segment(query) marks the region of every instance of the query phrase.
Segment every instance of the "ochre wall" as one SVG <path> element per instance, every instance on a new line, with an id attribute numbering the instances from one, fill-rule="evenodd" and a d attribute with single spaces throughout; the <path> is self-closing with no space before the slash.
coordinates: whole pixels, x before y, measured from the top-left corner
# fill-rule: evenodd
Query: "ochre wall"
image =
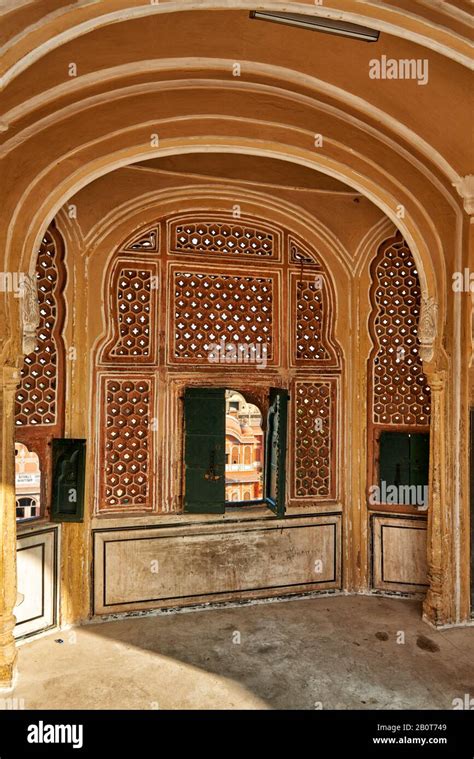
<path id="1" fill-rule="evenodd" d="M 103 584 L 114 585 L 124 564 L 107 563 L 112 576 L 103 578 L 100 540 L 116 535 L 128 539 L 127 527 L 179 527 L 182 535 L 188 534 L 180 524 L 207 523 L 211 532 L 222 531 L 222 521 L 230 524 L 224 532 L 244 550 L 246 538 L 231 512 L 222 517 L 180 515 L 181 501 L 173 492 L 156 509 L 162 514 L 136 515 L 97 515 L 92 473 L 97 473 L 97 400 L 94 368 L 98 347 L 107 331 L 107 303 L 103 302 L 109 264 L 116 248 L 137 231 L 160 217 L 192 212 L 230 212 L 237 202 L 243 216 L 249 215 L 283 227 L 299 235 L 316 251 L 328 270 L 334 290 L 334 339 L 341 349 L 343 361 L 340 390 L 337 446 L 339 493 L 336 501 L 289 505 L 288 514 L 293 517 L 305 515 L 309 538 L 324 514 L 331 520 L 343 518 L 336 532 L 336 553 L 322 557 L 327 566 L 337 563 L 336 582 L 321 585 L 306 571 L 306 585 L 299 586 L 299 590 L 330 590 L 368 591 L 372 586 L 369 517 L 366 504 L 366 474 L 367 360 L 372 344 L 367 327 L 371 305 L 369 298 L 370 280 L 369 267 L 380 243 L 394 234 L 395 228 L 372 203 L 342 186 L 331 191 L 244 182 L 175 173 L 142 167 L 121 169 L 94 182 L 71 199 L 57 217 L 58 227 L 66 237 L 78 280 L 69 282 L 70 313 L 74 311 L 78 291 L 87 303 L 83 318 L 68 321 L 68 337 L 77 349 L 77 357 L 68 371 L 68 434 L 88 439 L 87 521 L 80 541 L 76 530 L 69 536 L 67 524 L 63 530 L 65 545 L 64 577 L 73 592 L 66 592 L 66 599 L 79 596 L 73 590 L 75 578 L 85 562 L 92 563 L 90 530 L 112 530 L 120 532 L 96 533 L 96 555 L 94 579 L 95 612 L 119 611 L 117 606 L 102 605 Z M 165 427 L 163 446 L 165 460 L 163 467 L 180 476 L 173 462 L 180 457 L 180 418 Z M 247 597 L 234 576 L 234 584 L 224 585 L 225 579 L 219 573 L 209 578 L 208 593 L 220 593 L 219 598 Z M 75 619 L 80 608 L 83 618 L 89 614 L 89 599 L 84 589 L 81 593 L 83 607 L 64 609 L 65 619 Z M 160 605 L 176 605 L 179 601 L 137 603 L 123 597 L 121 611 Z M 274 519 L 268 510 L 250 509 L 238 519 L 253 520 Z M 181 383 L 197 381 L 192 371 L 184 367 L 175 377 L 182 377 L 176 391 L 182 394 Z M 184 562 L 174 581 L 184 597 L 187 566 Z M 137 568 L 129 568 L 143 592 L 142 557 Z M 206 381 L 228 384 L 231 378 L 228 369 Z M 291 382 L 292 374 L 279 370 L 277 381 Z M 270 570 L 266 594 L 282 593 L 282 588 L 273 590 Z M 142 597 L 159 599 L 161 591 L 149 589 Z M 243 382 L 242 374 L 233 370 L 233 386 Z M 160 406 L 164 424 L 170 413 Z M 229 173 L 228 159 L 220 173 Z M 357 330 L 350 327 L 350 323 L 361 325 Z M 310 552 L 311 542 L 302 552 Z M 422 584 L 414 591 L 423 592 Z"/>
<path id="2" fill-rule="evenodd" d="M 5 110 L 0 120 L 0 155 L 2 162 L 0 245 L 3 272 L 33 271 L 40 239 L 55 216 L 66 241 L 68 271 L 66 345 L 78 347 L 78 361 L 67 361 L 66 435 L 90 436 L 91 349 L 103 326 L 100 297 L 104 271 L 114 246 L 149 219 L 188 209 L 227 209 L 238 201 L 243 209 L 307 236 L 328 262 L 337 299 L 335 333 L 344 354 L 343 394 L 345 411 L 356 443 L 344 439 L 347 474 L 343 532 L 343 586 L 354 590 L 367 588 L 369 561 L 363 485 L 366 416 L 364 375 L 370 344 L 367 328 L 369 276 L 367 267 L 379 243 L 398 226 L 417 261 L 426 315 L 424 366 L 433 390 L 431 482 L 434 486 L 428 521 L 429 588 L 424 617 L 435 624 L 458 623 L 469 619 L 469 540 L 468 417 L 472 347 L 471 293 L 453 293 L 452 275 L 473 263 L 468 214 L 473 212 L 472 152 L 470 138 L 469 19 L 460 2 L 454 8 L 408 0 L 398 3 L 333 0 L 331 7 L 319 9 L 310 0 L 286 4 L 285 9 L 344 18 L 381 30 L 380 40 L 374 46 L 249 20 L 250 3 L 232 0 L 183 5 L 165 0 L 154 7 L 139 0 L 113 0 L 83 5 L 39 0 L 2 9 L 2 31 L 7 43 L 1 66 Z M 0 557 L 0 682 L 10 683 L 15 659 L 11 613 L 15 598 L 13 456 L 14 430 L 12 404 L 24 351 L 19 300 L 4 293 L 0 299 L 0 355 L 4 380 L 0 402 L 3 450 L 0 519 L 4 540 Z M 63 526 L 63 620 L 87 618 L 90 603 L 91 517 L 89 508 L 84 525 Z M 192 154 L 213 156 L 223 179 L 152 173 L 122 167 L 151 159 L 192 160 Z M 429 61 L 429 82 L 370 80 L 369 60 L 382 56 Z M 236 182 L 240 155 L 280 161 L 270 172 L 268 186 L 247 172 L 247 184 Z M 347 195 L 326 195 L 327 181 L 344 183 L 355 190 Z M 308 173 L 330 177 L 315 184 L 322 192 L 308 190 Z M 77 205 L 77 220 L 67 218 L 69 204 Z M 308 172 L 298 185 L 299 166 Z M 322 134 L 324 145 L 316 147 L 316 134 Z"/>

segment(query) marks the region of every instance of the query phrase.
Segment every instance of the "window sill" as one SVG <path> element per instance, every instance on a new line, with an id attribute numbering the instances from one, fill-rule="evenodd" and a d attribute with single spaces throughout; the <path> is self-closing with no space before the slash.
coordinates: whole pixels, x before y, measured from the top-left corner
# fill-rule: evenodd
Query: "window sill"
<path id="1" fill-rule="evenodd" d="M 258 519 L 273 520 L 277 519 L 276 515 L 264 504 L 259 505 L 226 508 L 223 514 L 195 514 L 184 512 L 172 512 L 132 514 L 126 514 L 120 515 L 112 514 L 93 515 L 91 529 L 112 529 L 118 527 L 143 527 L 166 524 L 173 525 L 223 522 L 241 521 Z M 283 519 L 290 517 L 323 516 L 330 514 L 342 512 L 342 506 L 339 502 L 330 505 L 317 503 L 300 506 L 289 506 Z"/>
<path id="2" fill-rule="evenodd" d="M 40 517 L 38 518 L 34 518 L 20 522 L 17 522 L 17 535 L 23 535 L 23 534 L 36 531 L 38 529 L 42 529 L 46 527 L 58 527 L 60 523 L 53 522 L 47 517 Z"/>
<path id="3" fill-rule="evenodd" d="M 228 510 L 221 514 L 194 514 L 186 512 L 173 513 L 167 512 L 138 515 L 112 515 L 94 516 L 92 520 L 92 529 L 96 529 L 101 527 L 130 526 L 146 526 L 165 523 L 170 524 L 197 523 L 208 522 L 231 521 L 236 519 L 265 518 L 274 519 L 275 515 L 264 505 L 256 507 L 239 507 Z"/>
<path id="4" fill-rule="evenodd" d="M 415 505 L 403 504 L 370 503 L 369 502 L 367 507 L 369 512 L 381 512 L 406 514 L 422 516 L 426 516 L 428 512 L 428 508 L 420 508 Z"/>

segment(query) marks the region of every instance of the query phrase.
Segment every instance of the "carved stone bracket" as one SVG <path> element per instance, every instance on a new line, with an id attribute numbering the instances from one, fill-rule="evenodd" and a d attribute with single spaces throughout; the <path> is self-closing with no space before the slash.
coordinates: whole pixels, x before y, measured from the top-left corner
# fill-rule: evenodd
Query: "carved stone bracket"
<path id="1" fill-rule="evenodd" d="M 464 209 L 470 216 L 474 214 L 474 175 L 471 174 L 461 178 L 457 182 L 453 183 L 458 193 L 463 199 Z"/>
<path id="2" fill-rule="evenodd" d="M 437 335 L 438 305 L 436 301 L 432 296 L 428 298 L 422 298 L 420 316 L 418 330 L 418 337 L 420 345 L 419 352 L 421 358 L 423 362 L 430 362 L 433 358 L 435 340 Z"/>
<path id="3" fill-rule="evenodd" d="M 40 321 L 40 316 L 37 285 L 37 279 L 35 275 L 24 274 L 22 280 L 21 293 L 22 303 L 21 307 L 22 335 L 23 341 L 22 346 L 24 355 L 28 355 L 34 351 L 36 342 L 36 334 Z"/>

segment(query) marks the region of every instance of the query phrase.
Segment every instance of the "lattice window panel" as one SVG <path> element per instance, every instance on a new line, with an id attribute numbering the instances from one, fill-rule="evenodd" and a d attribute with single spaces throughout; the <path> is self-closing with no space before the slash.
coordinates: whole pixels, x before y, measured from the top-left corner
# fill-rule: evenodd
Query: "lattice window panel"
<path id="1" fill-rule="evenodd" d="M 138 379 L 106 378 L 105 383 L 105 428 L 103 442 L 103 457 L 101 469 L 104 478 L 100 508 L 107 509 L 122 507 L 140 509 L 150 509 L 152 501 L 151 490 L 151 422 L 153 403 L 151 379 Z"/>
<path id="2" fill-rule="evenodd" d="M 326 285 L 321 276 L 319 275 L 311 279 L 305 280 L 296 279 L 296 308 L 297 312 L 296 327 L 296 360 L 301 361 L 329 361 L 333 358 L 333 354 L 328 348 L 325 338 L 325 327 L 324 320 L 326 316 L 324 289 Z"/>
<path id="3" fill-rule="evenodd" d="M 430 391 L 419 354 L 417 334 L 421 298 L 418 274 L 411 252 L 401 235 L 397 234 L 392 243 L 383 247 L 376 260 L 373 272 L 372 296 L 375 316 L 373 323 L 375 346 L 372 365 L 373 379 L 373 422 L 382 424 L 428 425 L 430 417 Z"/>
<path id="4" fill-rule="evenodd" d="M 25 357 L 21 373 L 21 382 L 16 394 L 15 413 L 16 426 L 36 425 L 34 426 L 55 425 L 57 420 L 58 348 L 55 336 L 55 327 L 58 316 L 58 282 L 59 278 L 56 243 L 50 233 L 46 232 L 39 250 L 36 266 L 40 319 L 35 350 Z"/>
<path id="5" fill-rule="evenodd" d="M 150 356 L 151 347 L 150 342 L 151 338 L 150 333 L 153 276 L 151 271 L 143 269 L 124 266 L 120 270 L 116 285 L 116 342 L 108 352 L 108 358 L 135 358 L 139 357 L 146 358 Z"/>
<path id="6" fill-rule="evenodd" d="M 190 360 L 209 361 L 215 353 L 214 346 L 219 345 L 235 344 L 237 352 L 243 345 L 250 350 L 259 351 L 259 355 L 265 354 L 268 361 L 273 358 L 273 279 L 262 277 L 174 272 L 174 336 L 174 358 L 180 360 Z"/>
<path id="7" fill-rule="evenodd" d="M 176 223 L 171 226 L 171 247 L 173 251 L 178 252 L 188 251 L 195 253 L 214 253 L 248 255 L 268 258 L 274 255 L 276 244 L 275 234 L 267 230 L 244 224 L 237 224 L 229 222 L 217 222 L 202 221 L 194 223 Z"/>
<path id="8" fill-rule="evenodd" d="M 335 410 L 336 388 L 332 381 L 319 381 L 297 382 L 295 388 L 295 494 L 297 498 L 327 498 L 334 497 L 333 467 L 332 463 L 333 453 L 333 431 L 335 427 Z"/>

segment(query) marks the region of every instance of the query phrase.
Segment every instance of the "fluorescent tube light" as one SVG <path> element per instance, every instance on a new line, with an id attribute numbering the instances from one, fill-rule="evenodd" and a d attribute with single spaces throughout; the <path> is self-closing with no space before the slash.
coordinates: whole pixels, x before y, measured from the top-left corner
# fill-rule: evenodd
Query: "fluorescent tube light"
<path id="1" fill-rule="evenodd" d="M 257 11 L 250 11 L 250 18 L 284 24 L 311 30 L 372 42 L 377 41 L 379 37 L 379 31 L 362 26 L 343 21 L 339 21 L 318 16 L 313 16 L 301 14 Z"/>

